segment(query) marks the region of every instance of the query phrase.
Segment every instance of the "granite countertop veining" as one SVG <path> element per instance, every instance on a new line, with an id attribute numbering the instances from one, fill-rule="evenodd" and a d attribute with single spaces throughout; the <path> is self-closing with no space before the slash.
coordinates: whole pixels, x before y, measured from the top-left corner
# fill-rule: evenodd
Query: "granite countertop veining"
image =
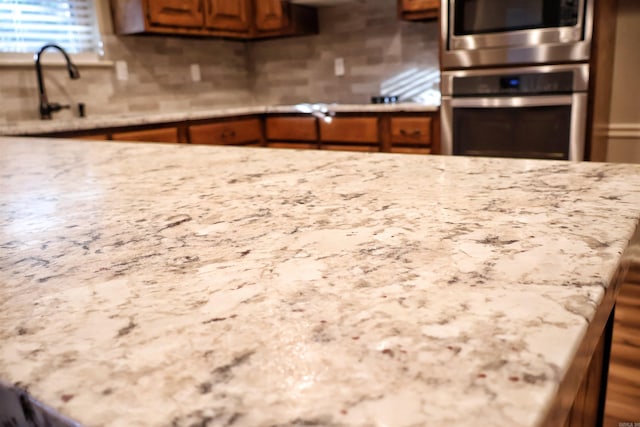
<path id="1" fill-rule="evenodd" d="M 182 111 L 149 113 L 132 113 L 117 115 L 94 115 L 84 118 L 41 120 L 32 120 L 0 125 L 0 135 L 10 136 L 48 134 L 50 133 L 88 130 L 102 128 L 174 122 L 245 115 L 277 113 L 281 114 L 292 113 L 305 113 L 315 105 L 318 108 L 325 108 L 329 111 L 338 113 L 361 112 L 429 112 L 438 111 L 439 105 L 414 103 L 398 103 L 396 104 L 308 104 L 236 107 L 222 107 Z"/>
<path id="2" fill-rule="evenodd" d="M 422 426 L 534 426 L 540 424 L 599 304 L 640 217 L 640 167 L 632 165 L 285 150 L 256 148 L 93 142 L 0 137 L 0 247 L 0 381 L 20 386 L 62 414 L 88 426 Z"/>

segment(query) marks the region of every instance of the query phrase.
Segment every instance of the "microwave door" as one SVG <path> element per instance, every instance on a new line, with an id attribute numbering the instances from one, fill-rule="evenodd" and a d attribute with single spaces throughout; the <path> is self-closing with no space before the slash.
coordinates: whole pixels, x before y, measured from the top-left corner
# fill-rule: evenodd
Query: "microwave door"
<path id="1" fill-rule="evenodd" d="M 593 0 L 442 0 L 443 17 L 441 29 L 443 48 L 443 68 L 467 67 L 510 64 L 532 64 L 571 61 L 581 61 L 589 59 L 593 16 Z"/>

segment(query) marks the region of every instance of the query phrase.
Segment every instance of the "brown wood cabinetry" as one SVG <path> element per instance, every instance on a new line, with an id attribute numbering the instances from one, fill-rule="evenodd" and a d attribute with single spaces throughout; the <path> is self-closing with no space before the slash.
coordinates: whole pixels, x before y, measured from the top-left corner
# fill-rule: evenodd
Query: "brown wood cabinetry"
<path id="1" fill-rule="evenodd" d="M 640 420 L 640 371 L 640 318 L 640 265 L 634 263 L 630 268 L 625 281 L 621 286 L 619 295 L 616 301 L 616 305 L 610 358 L 609 377 L 607 392 L 606 415 L 605 426 L 617 426 L 631 420 Z"/>
<path id="2" fill-rule="evenodd" d="M 434 118 L 430 116 L 421 115 L 423 116 L 392 116 L 390 119 L 390 133 L 389 137 L 390 143 L 390 152 L 399 153 L 426 154 L 434 152 L 434 141 L 440 140 L 435 134 L 437 129 L 434 125 Z"/>
<path id="3" fill-rule="evenodd" d="M 431 117 L 391 117 L 391 142 L 393 143 L 413 145 L 427 145 L 431 143 Z"/>
<path id="4" fill-rule="evenodd" d="M 260 119 L 256 118 L 247 119 L 234 120 L 189 126 L 189 139 L 192 144 L 236 145 L 262 145 L 262 133 Z"/>
<path id="5" fill-rule="evenodd" d="M 210 29 L 228 31 L 234 31 L 248 33 L 251 27 L 247 0 L 204 0 L 206 3 L 206 12 L 205 19 L 206 27 Z"/>
<path id="6" fill-rule="evenodd" d="M 204 144 L 219 145 L 251 145 L 278 148 L 319 149 L 345 151 L 385 152 L 423 154 L 439 154 L 439 112 L 367 112 L 363 113 L 340 113 L 329 121 L 322 120 L 308 114 L 295 113 L 261 114 L 185 121 L 110 128 L 100 128 L 41 135 L 47 136 L 83 139 Z"/>
<path id="7" fill-rule="evenodd" d="M 255 2 L 255 22 L 257 30 L 262 32 L 271 31 L 276 31 L 287 27 L 288 23 L 286 18 L 285 3 L 279 0 L 260 0 Z"/>
<path id="8" fill-rule="evenodd" d="M 267 117 L 265 120 L 265 126 L 266 138 L 271 141 L 307 141 L 316 142 L 318 138 L 316 123 L 316 118 L 309 116 L 278 116 L 274 117 Z"/>
<path id="9" fill-rule="evenodd" d="M 148 2 L 148 16 L 149 22 L 153 25 L 187 27 L 193 27 L 198 28 L 202 26 L 203 19 L 202 0 L 154 0 Z"/>
<path id="10" fill-rule="evenodd" d="M 71 138 L 76 139 L 84 140 L 97 141 L 104 141 L 109 140 L 109 136 L 106 134 L 90 134 L 88 135 L 80 135 L 74 136 Z"/>
<path id="11" fill-rule="evenodd" d="M 352 151 L 364 151 L 371 152 L 380 151 L 380 134 L 378 126 L 379 118 L 376 116 L 372 117 L 333 117 L 331 121 L 320 120 L 320 149 Z"/>
<path id="12" fill-rule="evenodd" d="M 174 143 L 179 143 L 178 135 L 178 131 L 176 127 L 172 127 L 168 128 L 163 128 L 139 130 L 124 132 L 119 132 L 111 134 L 112 140 L 121 141 L 159 142 Z"/>
<path id="13" fill-rule="evenodd" d="M 242 39 L 253 39 L 269 37 L 290 36 L 318 33 L 317 10 L 305 6 L 293 5 L 281 0 L 110 0 L 115 29 L 118 34 L 158 33 L 158 34 L 220 37 Z"/>
<path id="14" fill-rule="evenodd" d="M 425 20 L 436 19 L 439 17 L 440 5 L 440 0 L 398 0 L 398 13 L 400 18 L 404 20 Z"/>

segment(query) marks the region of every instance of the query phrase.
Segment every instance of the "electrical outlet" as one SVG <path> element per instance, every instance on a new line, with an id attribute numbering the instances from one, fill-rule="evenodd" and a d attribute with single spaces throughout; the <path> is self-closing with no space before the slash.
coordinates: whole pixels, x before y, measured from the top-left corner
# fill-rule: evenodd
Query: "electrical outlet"
<path id="1" fill-rule="evenodd" d="M 118 81 L 127 81 L 129 76 L 128 73 L 128 66 L 126 62 L 121 60 L 117 61 L 116 61 L 115 65 L 116 71 L 116 77 Z"/>
<path id="2" fill-rule="evenodd" d="M 338 76 L 344 76 L 345 72 L 344 58 L 336 58 L 334 62 L 334 67 L 335 75 Z"/>
<path id="3" fill-rule="evenodd" d="M 191 64 L 190 66 L 190 70 L 191 78 L 193 82 L 200 82 L 201 80 L 201 72 L 199 64 Z"/>

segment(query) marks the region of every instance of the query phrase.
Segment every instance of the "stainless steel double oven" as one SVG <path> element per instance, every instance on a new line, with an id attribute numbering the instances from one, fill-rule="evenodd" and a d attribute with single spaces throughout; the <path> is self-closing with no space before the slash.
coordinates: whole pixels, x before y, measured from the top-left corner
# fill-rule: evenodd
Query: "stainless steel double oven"
<path id="1" fill-rule="evenodd" d="M 584 154 L 592 28 L 593 24 L 593 0 L 442 0 L 441 36 L 442 66 L 442 145 L 444 154 L 583 160 Z"/>

